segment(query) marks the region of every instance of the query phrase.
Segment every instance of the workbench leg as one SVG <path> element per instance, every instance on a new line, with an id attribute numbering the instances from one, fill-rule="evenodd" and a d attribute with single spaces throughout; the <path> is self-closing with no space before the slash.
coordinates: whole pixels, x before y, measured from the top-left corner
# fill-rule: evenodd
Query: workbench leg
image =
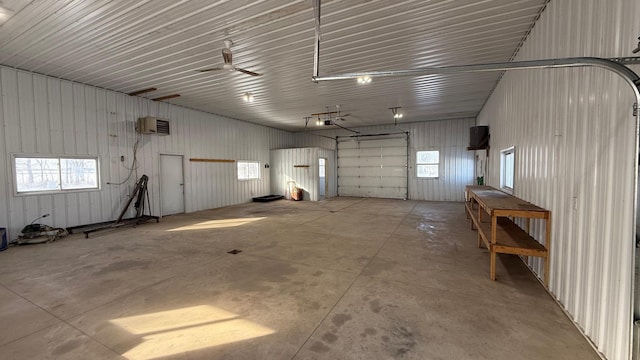
<path id="1" fill-rule="evenodd" d="M 490 243 L 491 261 L 491 280 L 495 280 L 496 278 L 496 254 L 493 247 L 497 242 L 497 216 L 493 215 L 492 214 L 491 223 L 491 239 Z"/>
<path id="2" fill-rule="evenodd" d="M 546 233 L 545 246 L 547 250 L 547 255 L 544 259 L 544 282 L 546 287 L 549 288 L 549 283 L 550 273 L 549 275 L 550 267 L 550 260 L 551 238 L 551 213 L 549 213 L 546 222 Z"/>
<path id="3" fill-rule="evenodd" d="M 478 224 L 481 225 L 482 221 L 482 209 L 479 205 L 478 208 L 478 215 L 477 220 L 478 218 Z M 480 233 L 480 231 L 478 228 L 478 247 L 481 248 L 482 248 L 482 241 Z"/>
<path id="4" fill-rule="evenodd" d="M 496 253 L 491 248 L 490 253 L 490 276 L 491 280 L 496 280 Z"/>

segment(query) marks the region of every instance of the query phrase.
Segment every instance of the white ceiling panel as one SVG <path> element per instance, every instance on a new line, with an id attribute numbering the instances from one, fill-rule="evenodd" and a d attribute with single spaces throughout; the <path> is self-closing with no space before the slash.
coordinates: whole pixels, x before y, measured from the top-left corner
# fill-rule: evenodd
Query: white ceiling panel
<path id="1" fill-rule="evenodd" d="M 138 1 L 118 0 L 68 1 L 44 0 L 22 1 L 0 1 L 0 64 L 111 89 L 127 93 L 150 87 L 158 89 L 140 96 L 155 98 L 172 94 L 181 94 L 167 102 L 274 127 L 291 130 L 303 129 L 305 116 L 334 109 L 336 104 L 341 104 L 341 112 L 350 114 L 342 124 L 347 127 L 393 123 L 389 107 L 400 106 L 404 115 L 403 121 L 423 121 L 476 116 L 501 75 L 495 73 L 379 78 L 364 86 L 349 80 L 312 83 L 315 25 L 311 1 L 265 0 L 261 1 L 157 0 Z M 421 67 L 509 61 L 546 4 L 547 0 L 433 0 L 429 1 L 351 0 L 324 0 L 322 4 L 322 31 L 320 75 L 364 71 L 413 69 Z M 202 73 L 195 70 L 224 65 L 221 52 L 225 39 L 231 39 L 234 66 L 264 74 L 256 78 L 239 72 L 219 71 Z M 255 102 L 245 103 L 241 96 L 248 91 L 254 94 Z"/>

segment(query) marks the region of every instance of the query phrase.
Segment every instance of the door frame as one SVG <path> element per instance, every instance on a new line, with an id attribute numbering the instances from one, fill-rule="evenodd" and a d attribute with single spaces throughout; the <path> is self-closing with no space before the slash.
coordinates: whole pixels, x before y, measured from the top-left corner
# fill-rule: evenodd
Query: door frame
<path id="1" fill-rule="evenodd" d="M 186 192 L 185 173 L 186 175 L 185 166 L 185 158 L 184 154 L 174 153 L 159 153 L 158 161 L 158 165 L 159 173 L 158 171 L 159 187 L 159 201 L 160 217 L 165 216 L 163 206 L 163 195 L 161 190 L 163 181 L 162 176 L 162 156 L 177 156 L 181 157 L 182 161 L 181 160 L 182 166 L 182 178 L 183 194 L 182 199 L 183 213 L 186 213 Z"/>
<path id="2" fill-rule="evenodd" d="M 327 167 L 328 159 L 325 157 L 319 156 L 318 159 L 318 182 L 320 182 L 320 175 L 319 170 L 320 164 L 320 160 L 324 160 L 324 186 L 322 200 L 324 200 L 328 198 L 328 171 Z M 318 200 L 320 200 L 320 191 L 318 193 Z M 319 188 L 318 186 L 318 190 L 320 190 L 320 186 Z"/>

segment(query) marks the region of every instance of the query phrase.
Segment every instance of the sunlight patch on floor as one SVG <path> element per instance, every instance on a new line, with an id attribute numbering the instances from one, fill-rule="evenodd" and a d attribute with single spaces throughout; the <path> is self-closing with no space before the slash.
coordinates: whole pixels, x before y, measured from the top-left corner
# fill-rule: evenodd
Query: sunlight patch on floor
<path id="1" fill-rule="evenodd" d="M 213 306 L 203 305 L 115 319 L 110 321 L 135 336 L 140 338 L 141 343 L 122 355 L 128 359 L 147 359 L 178 354 L 273 334 L 275 331 L 271 329 L 238 317 L 238 315 Z"/>
<path id="2" fill-rule="evenodd" d="M 220 228 L 236 227 L 255 222 L 261 220 L 266 219 L 266 217 L 258 217 L 254 218 L 240 218 L 234 219 L 212 220 L 189 225 L 167 230 L 168 231 L 177 231 L 198 230 L 202 230 Z"/>

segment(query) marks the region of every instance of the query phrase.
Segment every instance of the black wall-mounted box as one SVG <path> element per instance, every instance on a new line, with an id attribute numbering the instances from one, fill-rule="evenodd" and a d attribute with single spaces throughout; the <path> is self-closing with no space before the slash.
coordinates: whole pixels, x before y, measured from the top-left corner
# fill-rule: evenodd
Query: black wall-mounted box
<path id="1" fill-rule="evenodd" d="M 484 149 L 488 148 L 489 144 L 489 126 L 475 126 L 470 128 L 470 138 L 469 149 L 475 150 L 480 149 Z"/>

